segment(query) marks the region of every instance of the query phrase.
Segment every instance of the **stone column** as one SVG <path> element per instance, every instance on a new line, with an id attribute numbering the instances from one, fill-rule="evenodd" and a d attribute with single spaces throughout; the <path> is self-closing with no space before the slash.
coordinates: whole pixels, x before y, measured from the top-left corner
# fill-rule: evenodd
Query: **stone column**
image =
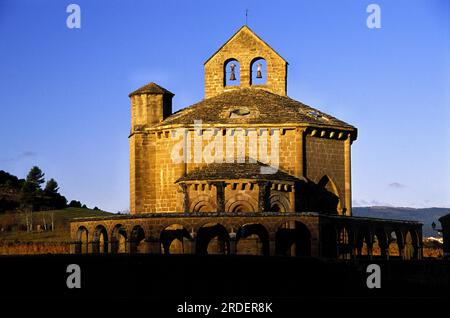
<path id="1" fill-rule="evenodd" d="M 293 186 L 289 186 L 291 191 L 289 193 L 289 198 L 291 206 L 291 211 L 286 211 L 289 212 L 295 212 L 296 210 L 295 193 L 295 185 L 291 185 Z"/>
<path id="2" fill-rule="evenodd" d="M 275 256 L 276 254 L 276 243 L 275 239 L 270 239 L 269 242 L 269 255 L 271 256 Z"/>
<path id="3" fill-rule="evenodd" d="M 217 181 L 219 182 L 215 182 L 211 183 L 216 187 L 216 198 L 217 212 L 220 214 L 225 212 L 225 189 L 226 183 L 222 181 Z"/>
<path id="4" fill-rule="evenodd" d="M 100 242 L 96 241 L 91 241 L 90 244 L 90 253 L 100 253 Z"/>
<path id="5" fill-rule="evenodd" d="M 88 242 L 87 243 L 86 252 L 89 254 L 93 254 L 98 252 L 95 250 L 96 244 L 96 242 L 92 241 L 90 241 Z"/>
<path id="6" fill-rule="evenodd" d="M 352 214 L 351 191 L 351 134 L 349 133 L 344 143 L 344 150 L 345 172 L 345 179 L 344 183 L 345 191 L 345 197 L 344 199 L 346 212 L 345 210 L 345 215 L 351 216 Z"/>
<path id="7" fill-rule="evenodd" d="M 184 253 L 186 254 L 190 254 L 195 255 L 196 253 L 196 240 L 194 239 L 187 239 L 189 240 L 184 240 L 183 242 L 185 245 Z"/>
<path id="8" fill-rule="evenodd" d="M 77 241 L 78 242 L 72 242 L 70 245 L 70 253 L 73 254 L 81 254 L 81 243 Z"/>
<path id="9" fill-rule="evenodd" d="M 305 149 L 305 129 L 303 128 L 296 128 L 295 133 L 295 142 L 297 151 L 294 159 L 295 161 L 295 176 L 299 178 L 305 177 L 306 175 Z"/>
<path id="10" fill-rule="evenodd" d="M 188 190 L 188 185 L 184 183 L 182 183 L 178 185 L 180 186 L 183 197 L 182 208 L 184 213 L 187 214 L 189 213 L 189 199 Z"/>
<path id="11" fill-rule="evenodd" d="M 381 255 L 382 259 L 388 260 L 389 258 L 388 248 L 380 246 L 381 251 Z"/>
<path id="12" fill-rule="evenodd" d="M 229 254 L 231 255 L 235 255 L 236 253 L 237 245 L 236 236 L 234 235 L 235 236 L 230 236 L 229 245 L 230 243 L 230 249 Z"/>
<path id="13" fill-rule="evenodd" d="M 161 254 L 161 244 L 159 240 L 159 239 L 154 238 L 150 238 L 148 239 L 147 240 L 147 248 L 150 254 Z"/>
<path id="14" fill-rule="evenodd" d="M 117 243 L 118 245 L 117 241 L 109 240 L 108 243 L 108 252 L 111 253 L 117 253 Z"/>
<path id="15" fill-rule="evenodd" d="M 127 239 L 125 245 L 126 246 L 126 250 L 125 252 L 129 254 L 134 253 L 132 254 L 136 253 L 137 247 L 136 249 L 137 245 L 136 247 L 136 242 L 135 242 L 131 240 Z"/>
<path id="16" fill-rule="evenodd" d="M 270 208 L 268 205 L 269 194 L 270 186 L 270 182 L 266 181 L 262 181 L 258 182 L 259 191 L 258 200 L 258 212 L 267 212 Z"/>

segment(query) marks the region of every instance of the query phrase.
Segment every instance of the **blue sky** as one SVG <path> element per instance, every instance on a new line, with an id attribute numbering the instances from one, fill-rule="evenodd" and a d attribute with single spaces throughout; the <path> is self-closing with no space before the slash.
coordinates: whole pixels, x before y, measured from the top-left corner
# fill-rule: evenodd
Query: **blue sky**
<path id="1" fill-rule="evenodd" d="M 245 9 L 249 10 L 249 26 L 289 62 L 288 81 L 288 95 L 359 127 L 359 136 L 352 149 L 353 200 L 355 205 L 386 205 L 419 207 L 440 206 L 450 207 L 450 73 L 449 44 L 450 2 L 444 0 L 402 1 L 245 1 L 34 1 L 0 0 L 0 168 L 23 178 L 32 165 L 40 165 L 48 178 L 53 177 L 59 182 L 62 193 L 70 199 L 78 199 L 90 206 L 97 206 L 113 212 L 128 209 L 128 139 L 130 116 L 128 93 L 143 85 L 153 81 L 175 93 L 174 109 L 183 108 L 203 98 L 203 62 L 245 23 Z M 71 2 L 81 6 L 81 29 L 67 29 L 66 24 L 66 8 Z M 372 2 L 381 7 L 381 29 L 368 29 L 366 8 Z"/>

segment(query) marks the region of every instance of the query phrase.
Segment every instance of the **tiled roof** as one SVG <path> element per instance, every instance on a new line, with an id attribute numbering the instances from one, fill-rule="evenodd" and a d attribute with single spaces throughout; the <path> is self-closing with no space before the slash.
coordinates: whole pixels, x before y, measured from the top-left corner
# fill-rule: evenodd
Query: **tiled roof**
<path id="1" fill-rule="evenodd" d="M 173 96 L 174 94 L 160 86 L 152 82 L 144 86 L 129 94 L 129 98 L 130 97 L 137 94 L 168 94 Z"/>
<path id="2" fill-rule="evenodd" d="M 232 90 L 211 98 L 203 100 L 193 105 L 176 112 L 154 127 L 157 127 L 179 124 L 193 125 L 195 120 L 201 120 L 203 124 L 288 124 L 305 123 L 351 129 L 357 130 L 353 126 L 320 111 L 288 97 L 279 95 L 257 88 L 242 88 Z"/>
<path id="3" fill-rule="evenodd" d="M 283 171 L 278 169 L 269 174 L 261 173 L 261 167 L 269 168 L 269 166 L 260 162 L 249 163 L 247 159 L 246 163 L 215 163 L 209 164 L 200 168 L 197 168 L 191 171 L 184 176 L 177 180 L 177 182 L 200 180 L 220 180 L 243 179 L 268 180 L 279 180 L 295 182 L 302 181 L 302 180 Z"/>

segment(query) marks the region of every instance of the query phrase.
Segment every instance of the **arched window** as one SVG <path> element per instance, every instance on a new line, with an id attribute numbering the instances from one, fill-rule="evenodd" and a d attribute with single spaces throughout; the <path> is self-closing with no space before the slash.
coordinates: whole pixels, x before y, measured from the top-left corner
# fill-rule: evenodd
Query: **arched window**
<path id="1" fill-rule="evenodd" d="M 261 85 L 266 84 L 267 80 L 267 66 L 266 62 L 264 58 L 259 57 L 252 60 L 250 67 L 251 71 L 251 85 Z"/>
<path id="2" fill-rule="evenodd" d="M 319 189 L 319 209 L 323 211 L 328 212 L 336 213 L 340 215 L 344 213 L 341 203 L 337 187 L 331 178 L 326 175 L 324 175 L 318 183 Z"/>
<path id="3" fill-rule="evenodd" d="M 372 256 L 377 257 L 381 256 L 382 255 L 381 250 L 381 248 L 378 236 L 376 235 L 373 236 L 372 249 Z"/>
<path id="4" fill-rule="evenodd" d="M 240 84 L 240 66 L 239 61 L 233 58 L 226 60 L 224 64 L 224 86 L 239 86 Z"/>
<path id="5" fill-rule="evenodd" d="M 389 256 L 392 257 L 399 257 L 400 255 L 399 240 L 395 231 L 392 231 L 389 236 L 388 246 Z"/>

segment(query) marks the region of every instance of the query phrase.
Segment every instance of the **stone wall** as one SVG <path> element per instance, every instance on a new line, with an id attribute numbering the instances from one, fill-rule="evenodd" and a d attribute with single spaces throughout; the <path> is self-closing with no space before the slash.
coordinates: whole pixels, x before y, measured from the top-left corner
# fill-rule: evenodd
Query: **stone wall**
<path id="1" fill-rule="evenodd" d="M 186 173 L 207 165 L 203 156 L 196 158 L 193 148 L 196 142 L 194 135 L 198 133 L 192 129 L 187 132 L 186 143 L 184 151 L 188 152 L 187 163 L 177 163 L 173 161 L 172 152 L 176 145 L 183 141 L 180 137 L 173 137 L 173 130 L 159 130 L 136 133 L 130 137 L 130 185 L 131 213 L 174 212 L 183 210 L 183 195 L 176 181 Z M 346 200 L 347 182 L 346 176 L 347 162 L 345 158 L 346 140 L 316 137 L 311 136 L 304 133 L 304 128 L 294 128 L 279 129 L 279 169 L 299 178 L 305 177 L 318 184 L 325 175 L 329 178 L 325 188 L 339 197 L 341 211 L 345 208 L 349 211 Z M 235 155 L 230 159 L 237 163 L 239 156 L 244 158 L 254 157 L 255 153 L 250 149 L 249 144 L 260 144 L 261 139 L 266 140 L 267 146 L 268 162 L 274 164 L 270 157 L 273 150 L 271 139 L 267 131 L 256 135 L 256 126 L 246 126 L 234 131 L 232 135 L 223 136 L 222 153 L 222 161 L 226 162 L 230 149 Z M 212 139 L 204 132 L 204 138 L 198 139 L 201 145 L 200 151 L 204 151 Z M 226 141 L 234 139 L 234 148 L 227 148 Z M 258 145 L 256 159 L 262 159 L 260 149 Z M 211 198 L 215 199 L 215 194 L 211 193 Z M 198 195 L 192 193 L 192 199 Z M 244 150 L 240 155 L 239 148 Z M 223 134 L 229 134 L 224 129 Z M 253 132 L 246 133 L 246 129 Z"/>
<path id="2" fill-rule="evenodd" d="M 345 159 L 344 155 L 345 151 L 345 141 L 336 139 L 328 139 L 326 138 L 314 137 L 307 135 L 306 138 L 306 174 L 307 178 L 317 184 L 318 184 L 325 175 L 330 180 L 326 185 L 326 189 L 339 197 L 340 203 L 343 209 L 345 206 Z"/>

